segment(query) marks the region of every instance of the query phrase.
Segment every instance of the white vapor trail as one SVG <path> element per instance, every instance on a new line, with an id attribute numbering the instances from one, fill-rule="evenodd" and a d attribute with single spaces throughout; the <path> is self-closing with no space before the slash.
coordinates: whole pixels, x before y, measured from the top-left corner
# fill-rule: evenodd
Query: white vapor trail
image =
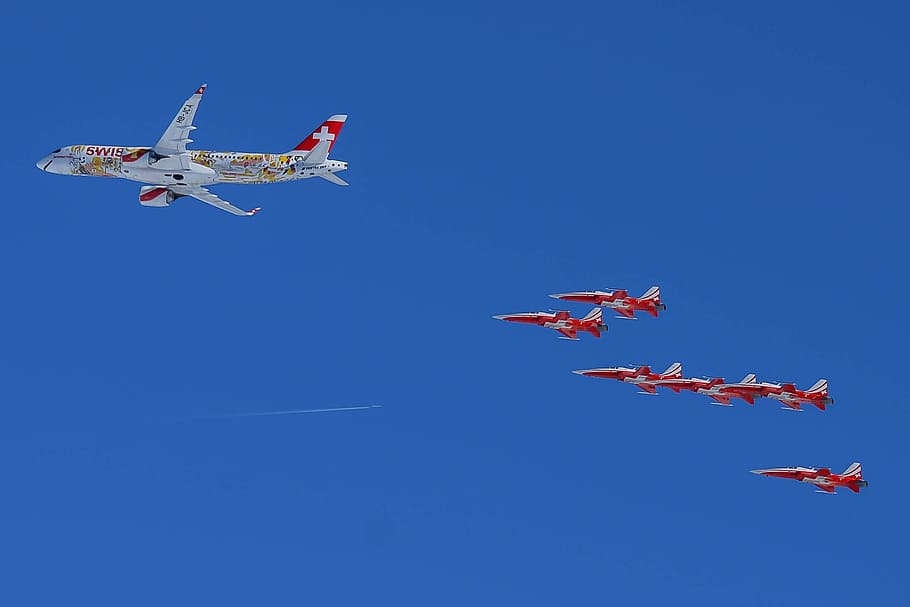
<path id="1" fill-rule="evenodd" d="M 364 410 L 378 408 L 382 408 L 380 404 L 370 405 L 343 407 L 312 409 L 290 410 L 259 412 L 231 414 L 224 415 L 224 417 L 249 417 L 268 416 L 291 415 L 318 413 L 339 412 Z"/>

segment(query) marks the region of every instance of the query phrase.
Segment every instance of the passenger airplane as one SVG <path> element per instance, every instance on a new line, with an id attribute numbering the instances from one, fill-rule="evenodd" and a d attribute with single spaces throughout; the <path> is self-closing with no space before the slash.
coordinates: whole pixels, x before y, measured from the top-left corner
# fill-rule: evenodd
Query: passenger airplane
<path id="1" fill-rule="evenodd" d="M 219 183 L 239 183 L 254 184 L 289 181 L 314 177 L 320 177 L 338 185 L 349 185 L 334 173 L 347 169 L 348 162 L 329 160 L 328 156 L 346 120 L 346 115 L 333 115 L 291 151 L 275 154 L 187 150 L 186 145 L 192 141 L 188 136 L 194 128 L 193 120 L 207 85 L 203 84 L 183 105 L 158 142 L 152 147 L 136 147 L 73 145 L 58 149 L 40 160 L 37 165 L 42 171 L 66 175 L 85 175 L 122 178 L 147 184 L 140 188 L 139 203 L 146 206 L 166 207 L 179 197 L 189 196 L 236 215 L 251 216 L 261 209 L 245 211 L 223 200 L 203 186 Z"/>

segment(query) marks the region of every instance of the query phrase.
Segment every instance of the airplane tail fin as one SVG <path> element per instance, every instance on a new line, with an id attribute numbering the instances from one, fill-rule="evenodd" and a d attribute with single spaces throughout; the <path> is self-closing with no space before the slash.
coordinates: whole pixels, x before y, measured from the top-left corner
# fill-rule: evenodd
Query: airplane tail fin
<path id="1" fill-rule="evenodd" d="M 845 477 L 852 477 L 858 480 L 862 480 L 862 470 L 861 463 L 855 462 L 848 467 L 841 475 Z"/>
<path id="2" fill-rule="evenodd" d="M 595 307 L 581 320 L 588 321 L 593 321 L 599 324 L 603 324 L 603 309 L 600 307 Z"/>
<path id="3" fill-rule="evenodd" d="M 820 379 L 811 387 L 807 391 L 808 394 L 827 394 L 828 383 L 826 379 Z"/>
<path id="4" fill-rule="evenodd" d="M 340 133 L 348 115 L 333 115 L 325 121 L 306 138 L 297 145 L 292 152 L 307 152 L 304 161 L 308 164 L 320 164 L 325 162 Z"/>
<path id="5" fill-rule="evenodd" d="M 674 378 L 674 379 L 682 377 L 682 366 L 680 362 L 673 362 L 663 373 L 659 374 L 664 378 Z"/>
<path id="6" fill-rule="evenodd" d="M 660 288 L 657 286 L 651 286 L 639 299 L 643 301 L 652 301 L 656 303 L 660 303 Z"/>

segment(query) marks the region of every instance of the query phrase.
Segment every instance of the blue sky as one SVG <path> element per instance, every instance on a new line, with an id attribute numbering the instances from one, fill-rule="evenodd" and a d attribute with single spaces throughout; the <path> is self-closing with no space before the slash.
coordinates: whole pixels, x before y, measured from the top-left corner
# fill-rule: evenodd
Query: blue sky
<path id="1" fill-rule="evenodd" d="M 605 604 L 842 605 L 895 603 L 906 597 L 907 498 L 906 281 L 908 46 L 904 5 L 815 2 L 734 8 L 723 2 L 547 4 L 361 5 L 154 3 L 105 6 L 50 2 L 16 6 L 0 26 L 7 87 L 3 100 L 7 176 L 0 234 L 2 297 L 0 499 L 0 602 L 18 605 L 326 605 Z M 290 148 L 331 113 L 351 115 L 332 155 L 350 163 L 347 189 L 324 182 L 212 188 L 239 207 L 264 209 L 253 219 L 238 218 L 183 198 L 167 210 L 140 207 L 137 183 L 42 174 L 33 162 L 66 144 L 151 145 L 184 100 L 203 81 L 210 85 L 195 122 L 197 148 L 279 152 Z M 828 412 L 782 413 L 772 401 L 723 409 L 691 394 L 642 397 L 629 386 L 573 376 L 572 369 L 634 363 L 663 367 L 678 359 L 689 374 L 788 380 L 805 387 L 824 375 L 837 402 Z M 659 320 L 613 321 L 604 339 L 567 343 L 541 330 L 492 321 L 490 315 L 548 308 L 547 293 L 612 286 L 640 291 L 661 284 L 668 310 Z M 871 486 L 861 495 L 818 496 L 809 487 L 749 475 L 757 467 L 812 465 L 841 469 L 860 460 Z M 382 409 L 282 417 L 229 417 L 235 413 L 372 404 Z"/>

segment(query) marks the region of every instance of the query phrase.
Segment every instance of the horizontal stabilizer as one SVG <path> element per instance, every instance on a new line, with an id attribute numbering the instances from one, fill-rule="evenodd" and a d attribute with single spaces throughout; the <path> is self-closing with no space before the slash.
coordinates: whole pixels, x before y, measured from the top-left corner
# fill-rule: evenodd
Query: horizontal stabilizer
<path id="1" fill-rule="evenodd" d="M 345 181 L 333 173 L 322 173 L 317 175 L 326 180 L 341 186 L 348 186 L 349 184 Z"/>

